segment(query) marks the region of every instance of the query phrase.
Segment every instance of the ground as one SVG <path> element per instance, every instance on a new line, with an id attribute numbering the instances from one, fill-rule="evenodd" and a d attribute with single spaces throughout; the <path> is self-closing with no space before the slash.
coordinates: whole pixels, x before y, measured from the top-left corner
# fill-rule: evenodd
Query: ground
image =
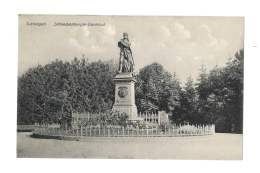
<path id="1" fill-rule="evenodd" d="M 242 134 L 218 134 L 207 136 L 179 137 L 134 137 L 123 137 L 125 138 L 117 137 L 113 138 L 101 137 L 96 138 L 92 137 L 85 138 L 81 141 L 67 141 L 52 139 L 39 139 L 30 137 L 30 133 L 17 133 L 17 157 L 22 158 L 26 157 L 39 158 L 106 158 L 149 159 L 217 159 L 242 159 Z"/>

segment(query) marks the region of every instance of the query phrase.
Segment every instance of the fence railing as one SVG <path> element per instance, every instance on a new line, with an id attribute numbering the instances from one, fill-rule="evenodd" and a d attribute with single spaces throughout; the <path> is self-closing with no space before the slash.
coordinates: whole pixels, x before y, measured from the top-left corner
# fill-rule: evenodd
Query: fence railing
<path id="1" fill-rule="evenodd" d="M 73 113 L 72 119 L 72 123 L 77 124 L 81 122 L 85 122 L 93 120 L 97 120 L 105 113 L 92 113 L 86 112 L 84 113 Z M 144 122 L 149 123 L 160 124 L 160 123 L 162 119 L 160 113 L 150 113 L 145 112 L 147 113 L 138 113 L 137 117 L 144 121 Z"/>
<path id="2" fill-rule="evenodd" d="M 175 126 L 163 128 L 155 127 L 157 128 L 141 128 L 143 129 L 135 128 L 113 127 L 108 127 L 88 126 L 84 126 L 77 128 L 68 130 L 64 130 L 59 128 L 39 128 L 37 129 L 33 132 L 34 134 L 50 136 L 61 136 L 92 137 L 149 137 L 164 136 L 168 137 L 189 136 L 194 136 L 211 135 L 215 133 L 215 126 L 213 125 L 198 126 L 188 125 L 185 125 L 181 126 Z"/>
<path id="3" fill-rule="evenodd" d="M 17 125 L 17 131 L 20 132 L 27 132 L 32 131 L 38 127 L 34 125 Z"/>
<path id="4" fill-rule="evenodd" d="M 35 130 L 36 129 L 43 128 L 47 129 L 48 128 L 60 128 L 60 124 L 54 124 L 56 123 L 48 124 L 42 124 L 36 123 L 32 125 L 22 125 L 18 124 L 17 127 L 17 131 L 20 132 L 31 132 Z"/>
<path id="5" fill-rule="evenodd" d="M 146 123 L 154 123 L 159 124 L 160 122 L 160 114 L 156 113 L 138 113 L 138 117 L 143 119 Z"/>

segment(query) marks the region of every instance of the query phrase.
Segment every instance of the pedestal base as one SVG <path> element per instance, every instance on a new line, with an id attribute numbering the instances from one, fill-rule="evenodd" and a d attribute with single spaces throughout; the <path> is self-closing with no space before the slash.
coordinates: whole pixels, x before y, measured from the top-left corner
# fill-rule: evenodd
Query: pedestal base
<path id="1" fill-rule="evenodd" d="M 137 112 L 137 108 L 135 104 L 135 90 L 134 85 L 136 81 L 134 77 L 133 78 L 132 73 L 120 73 L 122 74 L 118 74 L 114 79 L 115 85 L 115 102 L 113 106 L 113 110 L 115 111 L 124 112 L 129 116 L 129 120 L 138 120 Z"/>
<path id="2" fill-rule="evenodd" d="M 124 105 L 114 105 L 113 108 L 114 111 L 122 112 L 126 113 L 129 117 L 129 120 L 138 120 L 137 113 L 137 107 L 135 106 L 128 105 L 130 106 Z"/>

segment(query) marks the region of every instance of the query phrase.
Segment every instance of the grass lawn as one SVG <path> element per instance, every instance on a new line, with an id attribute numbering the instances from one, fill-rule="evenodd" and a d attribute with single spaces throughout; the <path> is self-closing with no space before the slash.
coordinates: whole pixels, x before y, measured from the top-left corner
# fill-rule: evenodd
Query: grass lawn
<path id="1" fill-rule="evenodd" d="M 28 157 L 33 158 L 113 158 L 120 159 L 118 158 L 137 159 L 218 159 L 242 159 L 242 134 L 218 134 L 207 136 L 181 137 L 150 137 L 146 138 L 134 137 L 117 137 L 113 138 L 101 137 L 93 138 L 95 137 L 89 137 L 85 138 L 81 141 L 66 141 L 51 139 L 45 139 L 31 138 L 29 133 L 17 133 L 17 157 L 20 158 Z"/>

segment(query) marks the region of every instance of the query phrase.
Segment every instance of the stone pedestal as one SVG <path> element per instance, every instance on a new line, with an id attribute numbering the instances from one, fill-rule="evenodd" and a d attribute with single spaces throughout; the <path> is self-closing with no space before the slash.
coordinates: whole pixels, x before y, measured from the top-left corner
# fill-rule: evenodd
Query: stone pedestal
<path id="1" fill-rule="evenodd" d="M 136 80 L 135 79 L 132 75 L 132 73 L 121 73 L 117 75 L 116 75 L 114 79 L 115 85 L 115 101 L 113 106 L 113 110 L 115 111 L 124 112 L 128 114 L 129 118 L 129 120 L 138 120 L 137 113 L 137 108 L 135 104 L 135 84 Z"/>

